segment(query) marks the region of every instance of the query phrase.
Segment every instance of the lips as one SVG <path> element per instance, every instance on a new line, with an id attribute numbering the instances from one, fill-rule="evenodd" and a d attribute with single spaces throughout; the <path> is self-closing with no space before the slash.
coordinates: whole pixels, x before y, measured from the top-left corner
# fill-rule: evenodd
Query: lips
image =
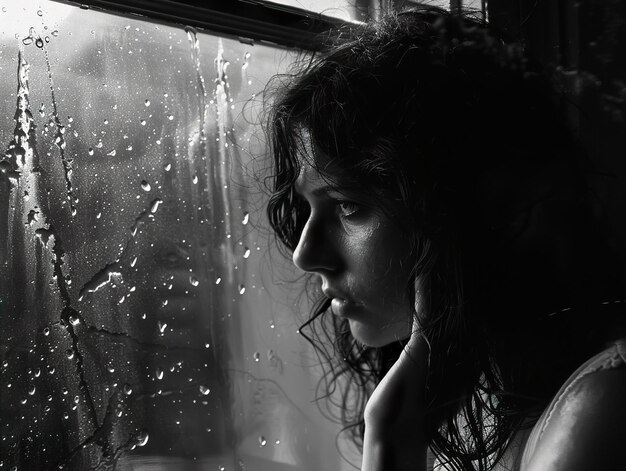
<path id="1" fill-rule="evenodd" d="M 344 299 L 338 298 L 333 298 L 331 302 L 331 310 L 333 314 L 343 317 L 347 315 L 350 308 L 355 305 Z"/>
<path id="2" fill-rule="evenodd" d="M 333 289 L 328 288 L 324 288 L 323 291 L 324 295 L 331 300 L 331 310 L 334 314 L 342 317 L 348 315 L 357 307 L 359 303 L 355 302 L 347 296 L 341 292 Z"/>

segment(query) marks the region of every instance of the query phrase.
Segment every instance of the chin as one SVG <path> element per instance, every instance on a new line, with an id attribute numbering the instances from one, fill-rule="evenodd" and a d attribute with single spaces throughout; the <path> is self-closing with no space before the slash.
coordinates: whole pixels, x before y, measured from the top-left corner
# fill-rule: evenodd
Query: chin
<path id="1" fill-rule="evenodd" d="M 408 327 L 402 326 L 402 328 L 385 328 L 369 326 L 357 321 L 351 320 L 349 322 L 351 332 L 356 341 L 364 346 L 378 348 L 406 339 L 410 336 L 410 328 Z"/>

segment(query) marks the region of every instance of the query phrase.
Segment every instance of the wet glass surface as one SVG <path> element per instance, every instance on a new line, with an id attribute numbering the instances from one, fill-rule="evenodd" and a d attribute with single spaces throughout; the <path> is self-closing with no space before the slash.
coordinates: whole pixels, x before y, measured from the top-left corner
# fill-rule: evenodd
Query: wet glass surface
<path id="1" fill-rule="evenodd" d="M 15 470 L 55 469 L 212 470 L 351 469 L 339 459 L 335 444 L 337 429 L 323 421 L 313 401 L 316 379 L 310 367 L 313 357 L 308 346 L 296 334 L 298 324 L 283 292 L 274 292 L 256 167 L 263 148 L 261 131 L 254 124 L 259 104 L 254 100 L 270 77 L 290 62 L 289 52 L 265 46 L 251 45 L 179 27 L 171 27 L 50 2 L 12 2 L 0 1 L 0 142 L 5 152 L 0 163 L 0 469 Z"/>

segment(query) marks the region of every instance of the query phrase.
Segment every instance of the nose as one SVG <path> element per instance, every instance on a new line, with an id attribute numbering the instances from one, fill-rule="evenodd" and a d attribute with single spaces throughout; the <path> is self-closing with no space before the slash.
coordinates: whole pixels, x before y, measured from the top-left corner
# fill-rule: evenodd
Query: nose
<path id="1" fill-rule="evenodd" d="M 293 253 L 293 263 L 301 270 L 308 272 L 322 273 L 336 271 L 339 267 L 340 261 L 337 236 L 335 232 L 332 228 L 327 226 L 322 219 L 313 214 L 312 212 L 302 232 L 298 243 Z"/>

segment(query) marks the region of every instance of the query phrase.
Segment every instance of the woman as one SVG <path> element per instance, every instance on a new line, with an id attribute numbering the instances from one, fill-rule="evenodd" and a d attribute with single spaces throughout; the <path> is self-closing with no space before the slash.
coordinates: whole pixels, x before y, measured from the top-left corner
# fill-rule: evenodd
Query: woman
<path id="1" fill-rule="evenodd" d="M 442 469 L 512 469 L 533 470 L 626 469 L 626 332 L 623 311 L 623 274 L 587 180 L 590 170 L 559 110 L 561 106 L 545 74 L 537 73 L 517 45 L 505 43 L 480 22 L 421 7 L 339 35 L 335 45 L 280 87 L 267 123 L 275 168 L 268 212 L 270 223 L 297 267 L 309 273 L 318 299 L 307 327 L 330 336 L 335 349 L 325 385 L 330 393 L 340 388 L 343 420 L 363 447 L 362 470 L 426 470 L 427 447 L 433 450 Z"/>

